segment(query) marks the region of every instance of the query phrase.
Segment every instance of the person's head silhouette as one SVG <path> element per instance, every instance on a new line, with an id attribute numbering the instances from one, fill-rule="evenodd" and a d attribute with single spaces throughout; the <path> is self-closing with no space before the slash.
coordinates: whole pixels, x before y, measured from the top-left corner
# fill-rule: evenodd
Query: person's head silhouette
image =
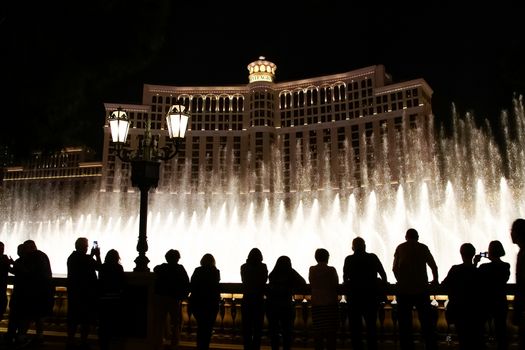
<path id="1" fill-rule="evenodd" d="M 511 229 L 511 238 L 513 243 L 518 245 L 521 248 L 525 248 L 525 219 L 519 218 L 513 222 Z"/>
<path id="2" fill-rule="evenodd" d="M 315 260 L 319 263 L 328 263 L 329 257 L 329 253 L 326 249 L 322 248 L 320 248 L 315 251 L 315 256 L 314 254 Z"/>
<path id="3" fill-rule="evenodd" d="M 476 251 L 474 246 L 470 243 L 463 243 L 460 248 L 460 252 L 463 262 L 468 263 L 472 263 L 472 261 Z"/>
<path id="4" fill-rule="evenodd" d="M 252 264 L 257 264 L 262 263 L 263 259 L 262 252 L 257 248 L 252 248 L 248 255 L 247 259 L 247 263 Z"/>
<path id="5" fill-rule="evenodd" d="M 360 237 L 356 237 L 352 242 L 352 248 L 355 253 L 361 253 L 365 252 L 366 248 L 366 245 L 364 239 Z"/>
<path id="6" fill-rule="evenodd" d="M 494 240 L 489 243 L 488 251 L 488 255 L 489 259 L 493 260 L 494 259 L 498 259 L 505 255 L 505 251 L 503 246 L 501 242 L 497 240 Z"/>
<path id="7" fill-rule="evenodd" d="M 207 253 L 205 254 L 204 254 L 200 261 L 200 265 L 204 267 L 215 267 L 216 263 L 214 258 L 212 254 Z"/>
<path id="8" fill-rule="evenodd" d="M 405 239 L 408 241 L 418 241 L 419 237 L 418 231 L 413 228 L 411 228 L 406 231 Z"/>
<path id="9" fill-rule="evenodd" d="M 180 259 L 180 254 L 178 250 L 171 249 L 165 254 L 165 258 L 169 265 L 170 264 L 177 264 Z"/>

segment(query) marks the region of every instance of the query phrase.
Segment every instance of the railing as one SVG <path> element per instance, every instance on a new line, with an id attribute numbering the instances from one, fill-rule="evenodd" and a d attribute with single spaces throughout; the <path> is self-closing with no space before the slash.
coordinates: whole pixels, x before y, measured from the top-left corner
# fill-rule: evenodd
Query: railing
<path id="1" fill-rule="evenodd" d="M 241 307 L 242 297 L 242 285 L 238 283 L 222 283 L 220 307 L 218 312 L 212 342 L 242 343 L 241 323 L 242 319 Z M 310 294 L 309 285 L 306 290 L 294 296 L 295 309 L 294 322 L 294 343 L 299 346 L 308 346 L 313 345 Z M 387 291 L 387 301 L 378 308 L 378 336 L 380 342 L 398 342 L 397 305 L 395 299 L 395 285 L 389 285 Z M 455 330 L 447 322 L 445 315 L 447 297 L 441 286 L 437 286 L 432 289 L 429 302 L 433 305 L 434 319 L 439 340 L 445 342 L 455 338 Z M 45 329 L 51 331 L 65 332 L 66 328 L 67 302 L 66 278 L 54 278 L 56 290 L 53 314 L 45 320 Z M 344 345 L 349 344 L 349 336 L 348 313 L 346 300 L 341 295 L 339 304 L 340 308 L 340 327 L 338 331 L 338 342 Z M 188 341 L 195 341 L 196 323 L 185 301 L 183 305 L 182 329 L 181 338 Z M 508 321 L 508 332 L 512 343 L 517 337 L 517 327 L 511 324 L 510 320 L 512 316 L 512 303 L 515 285 L 509 283 L 507 290 L 509 304 Z M 486 331 L 487 340 L 493 338 L 495 328 L 490 324 L 486 324 Z M 420 327 L 416 312 L 414 312 L 414 330 L 417 335 Z M 267 332 L 263 332 L 263 343 L 268 343 Z M 267 322 L 265 318 L 265 330 L 267 330 Z M 339 291 L 343 294 L 342 285 Z"/>

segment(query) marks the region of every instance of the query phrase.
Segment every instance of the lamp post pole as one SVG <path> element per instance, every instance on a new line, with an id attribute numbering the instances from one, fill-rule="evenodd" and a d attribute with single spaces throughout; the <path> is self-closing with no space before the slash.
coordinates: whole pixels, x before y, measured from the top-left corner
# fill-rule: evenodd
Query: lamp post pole
<path id="1" fill-rule="evenodd" d="M 181 138 L 183 140 L 189 119 L 189 115 L 185 111 L 184 105 L 175 105 L 171 107 L 166 116 L 166 122 L 168 129 L 170 139 L 174 141 L 159 151 L 156 140 L 151 137 L 150 120 L 147 121 L 143 139 L 138 148 L 132 155 L 131 151 L 121 146 L 126 142 L 130 122 L 125 112 L 119 107 L 116 111 L 112 113 L 108 120 L 111 128 L 112 138 L 116 145 L 117 156 L 122 160 L 131 164 L 131 178 L 132 186 L 140 188 L 139 233 L 137 247 L 138 256 L 134 261 L 136 265 L 133 272 L 149 272 L 150 270 L 148 266 L 149 260 L 145 254 L 148 250 L 147 235 L 147 224 L 149 193 L 150 189 L 158 187 L 161 160 L 165 161 L 172 158 L 177 154 Z"/>
<path id="2" fill-rule="evenodd" d="M 137 250 L 139 254 L 135 260 L 136 266 L 133 271 L 140 272 L 145 272 L 149 271 L 148 265 L 149 260 L 146 256 L 146 252 L 148 251 L 147 234 L 147 224 L 148 210 L 149 192 L 151 188 L 155 188 L 158 183 L 160 162 L 156 161 L 144 161 L 139 160 L 131 162 L 132 176 L 132 184 L 140 189 L 139 233 L 137 246 Z"/>

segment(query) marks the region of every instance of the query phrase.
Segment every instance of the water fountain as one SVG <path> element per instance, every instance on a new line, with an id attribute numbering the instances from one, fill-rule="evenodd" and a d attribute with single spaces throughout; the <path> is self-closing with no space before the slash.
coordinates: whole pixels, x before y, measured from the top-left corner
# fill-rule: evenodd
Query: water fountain
<path id="1" fill-rule="evenodd" d="M 517 249 L 510 241 L 509 228 L 514 218 L 525 217 L 525 117 L 522 99 L 515 99 L 513 111 L 502 113 L 498 130 L 502 142 L 497 142 L 495 130 L 486 125 L 477 126 L 472 115 L 460 116 L 453 112 L 452 132 L 448 133 L 441 131 L 430 145 L 434 150 L 432 159 L 424 159 L 418 149 L 426 141 L 417 130 L 402 140 L 404 152 L 399 181 L 392 183 L 389 168 L 362 169 L 365 176 L 362 186 L 351 189 L 335 189 L 328 184 L 318 191 L 311 191 L 309 182 L 303 185 L 304 190 L 286 195 L 281 193 L 253 196 L 236 192 L 236 179 L 231 179 L 226 192 L 212 190 L 213 183 L 197 191 L 204 193 L 190 195 L 179 189 L 179 194 L 159 193 L 151 195 L 148 233 L 150 268 L 163 261 L 166 250 L 170 248 L 178 249 L 182 256 L 181 262 L 190 275 L 204 253 L 211 252 L 215 257 L 224 282 L 240 282 L 239 269 L 251 248 L 256 246 L 261 249 L 268 267 L 272 269 L 277 258 L 284 254 L 290 256 L 294 267 L 307 279 L 309 266 L 315 263 L 313 256 L 316 248 L 325 247 L 331 254 L 330 264 L 337 268 L 341 278 L 344 257 L 351 253 L 351 240 L 358 234 L 366 240 L 368 251 L 377 253 L 393 282 L 391 268 L 395 247 L 402 242 L 407 228 L 414 227 L 420 232 L 420 241 L 428 245 L 436 258 L 442 279 L 452 264 L 460 263 L 459 246 L 464 242 L 472 242 L 479 251 L 486 251 L 489 241 L 499 239 L 508 253 L 504 258 L 514 268 Z M 36 200 L 31 193 L 4 193 L 0 223 L 0 240 L 4 242 L 9 255 L 16 257 L 16 246 L 22 241 L 31 237 L 50 256 L 54 275 L 66 274 L 66 260 L 73 248 L 75 239 L 81 235 L 98 241 L 103 253 L 112 248 L 119 249 L 125 270 L 130 271 L 134 268 L 138 230 L 138 193 L 92 193 L 78 201 L 65 191 L 57 192 L 51 188 Z M 309 178 L 313 169 L 301 168 L 302 178 Z M 282 174 L 273 174 L 272 178 L 279 182 Z"/>

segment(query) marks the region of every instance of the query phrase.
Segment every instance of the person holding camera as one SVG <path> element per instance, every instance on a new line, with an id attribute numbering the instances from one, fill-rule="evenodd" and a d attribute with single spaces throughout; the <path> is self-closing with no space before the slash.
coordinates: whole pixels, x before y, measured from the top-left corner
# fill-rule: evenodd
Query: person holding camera
<path id="1" fill-rule="evenodd" d="M 473 261 L 476 251 L 474 246 L 470 243 L 463 243 L 460 248 L 460 252 L 462 260 L 462 264 L 453 265 L 450 269 L 442 284 L 448 295 L 449 301 L 447 305 L 446 316 L 447 322 L 455 325 L 458 337 L 460 350 L 484 349 L 483 329 L 482 304 L 483 300 L 481 294 L 483 288 L 480 274 Z"/>
<path id="2" fill-rule="evenodd" d="M 508 308 L 506 294 L 506 285 L 510 275 L 510 264 L 501 260 L 501 257 L 505 255 L 505 251 L 501 242 L 496 240 L 490 242 L 487 252 L 483 252 L 475 256 L 474 260 L 475 266 L 480 261 L 482 257 L 489 259 L 490 263 L 485 263 L 479 266 L 479 273 L 484 285 L 483 293 L 484 297 L 486 314 L 485 319 L 489 322 L 493 320 L 495 329 L 495 337 L 497 341 L 497 349 L 500 350 L 508 349 L 507 331 L 506 322 Z"/>
<path id="3" fill-rule="evenodd" d="M 87 341 L 91 324 L 95 323 L 98 297 L 97 290 L 98 284 L 96 271 L 100 269 L 101 264 L 100 251 L 98 245 L 94 245 L 91 250 L 90 254 L 87 254 L 89 245 L 87 238 L 81 237 L 75 241 L 75 250 L 70 255 L 67 260 L 67 287 L 68 295 L 67 330 L 67 342 L 68 348 L 74 348 L 75 334 L 78 326 L 80 325 L 81 347 L 85 348 L 89 347 Z"/>

